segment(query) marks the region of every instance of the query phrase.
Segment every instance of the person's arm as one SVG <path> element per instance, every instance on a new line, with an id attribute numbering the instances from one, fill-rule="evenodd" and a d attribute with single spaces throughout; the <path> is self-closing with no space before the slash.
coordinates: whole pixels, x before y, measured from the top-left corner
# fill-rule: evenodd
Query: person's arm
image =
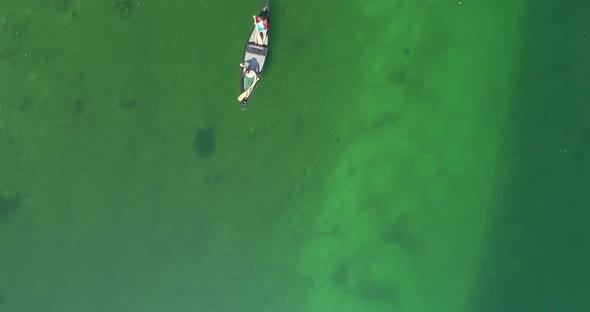
<path id="1" fill-rule="evenodd" d="M 254 24 L 255 26 L 257 22 L 257 17 L 254 15 L 253 14 Z"/>

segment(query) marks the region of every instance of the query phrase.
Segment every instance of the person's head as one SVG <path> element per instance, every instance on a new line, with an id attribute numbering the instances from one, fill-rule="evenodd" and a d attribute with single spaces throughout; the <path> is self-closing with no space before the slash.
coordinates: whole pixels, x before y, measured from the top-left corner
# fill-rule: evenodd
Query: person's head
<path id="1" fill-rule="evenodd" d="M 251 71 L 251 67 L 249 66 L 247 66 L 245 71 L 246 73 L 250 73 Z"/>
<path id="2" fill-rule="evenodd" d="M 266 21 L 267 20 L 265 16 L 261 15 L 260 17 L 259 15 L 260 20 L 262 21 Z"/>

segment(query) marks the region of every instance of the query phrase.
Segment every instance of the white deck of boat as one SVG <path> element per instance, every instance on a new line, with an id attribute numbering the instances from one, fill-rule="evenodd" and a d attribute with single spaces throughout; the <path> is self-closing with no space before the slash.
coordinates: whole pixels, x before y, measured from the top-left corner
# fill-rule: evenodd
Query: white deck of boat
<path id="1" fill-rule="evenodd" d="M 250 63 L 254 70 L 259 74 L 263 67 L 266 59 L 266 55 L 257 54 L 246 51 L 244 57 L 244 62 Z M 255 44 L 255 38 L 256 32 L 253 28 L 253 30 L 250 37 L 248 43 L 251 49 L 260 49 L 261 53 L 265 53 L 268 48 L 269 36 L 266 36 L 265 41 L 265 46 L 260 46 Z M 251 60 L 255 58 L 255 61 Z"/>

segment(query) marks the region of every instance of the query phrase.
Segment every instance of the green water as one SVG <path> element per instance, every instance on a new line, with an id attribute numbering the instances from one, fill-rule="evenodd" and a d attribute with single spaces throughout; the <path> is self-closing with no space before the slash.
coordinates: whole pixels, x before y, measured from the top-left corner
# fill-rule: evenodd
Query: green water
<path id="1" fill-rule="evenodd" d="M 0 311 L 191 311 L 313 312 L 328 311 L 586 311 L 584 291 L 590 281 L 587 182 L 590 172 L 590 89 L 588 85 L 590 42 L 587 7 L 550 1 L 393 0 L 305 2 L 280 0 L 272 1 L 269 62 L 246 111 L 239 110 L 239 63 L 253 15 L 259 11 L 263 1 L 138 1 L 25 0 L 0 2 Z"/>

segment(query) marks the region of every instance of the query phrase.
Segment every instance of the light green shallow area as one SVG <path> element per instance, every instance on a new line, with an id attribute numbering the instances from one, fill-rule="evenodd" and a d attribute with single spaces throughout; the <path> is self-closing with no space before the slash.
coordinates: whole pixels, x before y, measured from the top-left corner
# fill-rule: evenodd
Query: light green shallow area
<path id="1" fill-rule="evenodd" d="M 208 311 L 467 311 L 486 240 L 504 131 L 501 120 L 508 114 L 522 12 L 520 5 L 507 0 L 500 5 L 477 1 L 372 1 L 356 3 L 337 1 L 309 4 L 293 1 L 271 2 L 271 50 L 266 71 L 245 113 L 238 110 L 239 62 L 252 17 L 262 6 L 261 1 L 182 1 L 152 2 L 36 1 L 1 3 L 0 114 L 0 310 L 13 311 Z M 198 129 L 214 128 L 216 149 L 209 158 L 200 158 L 191 148 Z M 130 4 L 129 16 L 120 17 L 120 5 Z"/>
<path id="2" fill-rule="evenodd" d="M 496 4 L 448 1 L 413 2 L 395 1 L 387 4 L 374 2 L 363 8 L 363 16 L 373 23 L 370 32 L 359 36 L 362 43 L 361 70 L 363 77 L 353 117 L 346 130 L 355 134 L 353 141 L 338 156 L 326 181 L 326 196 L 314 216 L 315 228 L 325 234 L 314 237 L 304 248 L 300 270 L 315 277 L 317 288 L 310 296 L 306 311 L 360 311 L 368 308 L 375 311 L 416 311 L 468 311 L 481 256 L 485 250 L 497 181 L 496 175 L 503 138 L 502 120 L 510 110 L 511 87 L 521 12 L 520 4 L 500 6 Z M 497 16 L 503 16 L 502 26 L 496 23 Z"/>

